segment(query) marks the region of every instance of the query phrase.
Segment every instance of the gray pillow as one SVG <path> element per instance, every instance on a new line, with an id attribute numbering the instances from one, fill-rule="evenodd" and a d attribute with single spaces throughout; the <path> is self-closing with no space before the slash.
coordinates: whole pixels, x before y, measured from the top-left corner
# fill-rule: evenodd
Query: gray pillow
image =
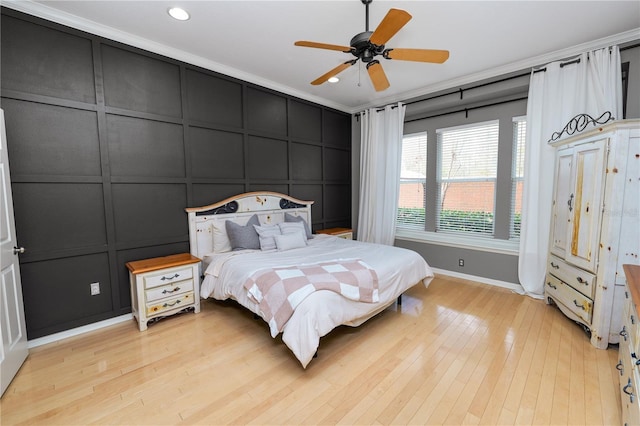
<path id="1" fill-rule="evenodd" d="M 304 224 L 304 226 L 306 234 L 307 239 L 309 239 L 313 238 L 313 236 L 310 228 L 307 222 L 303 217 L 299 216 L 295 216 L 288 213 L 285 213 L 285 222 L 300 222 Z"/>
<path id="2" fill-rule="evenodd" d="M 245 226 L 240 225 L 228 220 L 225 221 L 225 226 L 232 250 L 238 250 L 253 249 L 260 250 L 260 243 L 259 236 L 254 227 L 254 225 L 260 225 L 258 216 L 254 214 L 249 220 Z"/>

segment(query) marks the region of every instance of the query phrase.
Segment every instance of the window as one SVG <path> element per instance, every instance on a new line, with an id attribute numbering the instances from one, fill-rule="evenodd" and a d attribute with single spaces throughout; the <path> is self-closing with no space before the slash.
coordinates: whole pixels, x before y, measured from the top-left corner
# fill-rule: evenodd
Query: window
<path id="1" fill-rule="evenodd" d="M 418 134 L 404 135 L 402 143 L 402 152 L 398 208 L 397 215 L 397 227 L 424 229 L 425 223 L 425 201 L 427 154 L 427 132 L 417 133 Z"/>
<path id="2" fill-rule="evenodd" d="M 526 140 L 526 117 L 518 117 L 513 119 L 513 139 L 512 184 L 511 211 L 510 218 L 511 218 L 510 235 L 510 239 L 520 239 L 520 231 L 522 207 L 522 198 L 524 179 L 524 164 Z"/>
<path id="3" fill-rule="evenodd" d="M 456 126 L 438 128 L 433 126 L 433 137 L 425 126 L 403 137 L 397 220 L 396 238 L 492 252 L 517 253 L 521 219 L 526 127 L 526 116 L 516 117 L 504 114 L 495 119 Z M 427 138 L 431 143 L 427 156 Z"/>
<path id="4" fill-rule="evenodd" d="M 499 122 L 495 121 L 437 130 L 438 169 L 437 174 L 438 191 L 437 218 L 437 232 L 470 233 L 489 236 L 493 234 L 496 180 L 497 175 L 498 142 Z"/>

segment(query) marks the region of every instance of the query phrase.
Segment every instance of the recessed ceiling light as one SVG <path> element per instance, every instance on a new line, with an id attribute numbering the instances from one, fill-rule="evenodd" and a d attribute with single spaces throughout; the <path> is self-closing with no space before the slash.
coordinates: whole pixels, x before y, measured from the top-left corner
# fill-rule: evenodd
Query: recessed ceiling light
<path id="1" fill-rule="evenodd" d="M 335 83 L 339 82 L 339 78 L 334 76 L 335 77 L 330 77 L 327 81 L 330 83 Z"/>
<path id="2" fill-rule="evenodd" d="M 190 17 L 189 13 L 185 10 L 181 8 L 175 7 L 168 9 L 168 14 L 175 19 L 182 21 L 187 21 Z"/>

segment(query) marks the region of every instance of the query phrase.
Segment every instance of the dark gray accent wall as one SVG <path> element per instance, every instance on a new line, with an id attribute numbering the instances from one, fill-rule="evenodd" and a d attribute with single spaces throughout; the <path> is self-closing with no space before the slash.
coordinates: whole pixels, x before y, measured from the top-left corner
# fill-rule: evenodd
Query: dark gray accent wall
<path id="1" fill-rule="evenodd" d="M 261 190 L 282 192 L 315 203 L 312 211 L 313 229 L 351 225 L 351 115 L 229 77 L 3 8 L 1 18 L 1 105 L 5 113 L 18 243 L 28 250 L 21 257 L 22 282 L 29 340 L 131 312 L 127 261 L 189 251 L 186 207 L 206 205 L 243 192 Z M 100 282 L 101 295 L 91 297 L 89 283 Z"/>

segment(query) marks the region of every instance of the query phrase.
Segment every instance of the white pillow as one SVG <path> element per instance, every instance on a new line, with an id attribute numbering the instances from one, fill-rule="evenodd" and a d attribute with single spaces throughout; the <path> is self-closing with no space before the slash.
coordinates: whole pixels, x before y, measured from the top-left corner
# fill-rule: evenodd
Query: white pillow
<path id="1" fill-rule="evenodd" d="M 225 221 L 215 221 L 213 225 L 213 248 L 215 253 L 221 253 L 231 251 L 231 244 L 226 231 Z"/>
<path id="2" fill-rule="evenodd" d="M 253 225 L 259 235 L 260 242 L 260 246 L 261 250 L 272 250 L 277 248 L 274 236 L 281 235 L 281 231 L 279 225 L 265 225 L 259 226 Z"/>
<path id="3" fill-rule="evenodd" d="M 307 246 L 306 245 L 306 236 L 304 232 L 294 232 L 294 233 L 283 235 L 276 235 L 273 237 L 275 241 L 276 245 L 278 251 L 284 251 Z"/>
<path id="4" fill-rule="evenodd" d="M 302 222 L 283 222 L 278 224 L 283 235 L 286 235 L 294 233 L 302 233 L 306 241 L 307 237 L 305 227 Z"/>

